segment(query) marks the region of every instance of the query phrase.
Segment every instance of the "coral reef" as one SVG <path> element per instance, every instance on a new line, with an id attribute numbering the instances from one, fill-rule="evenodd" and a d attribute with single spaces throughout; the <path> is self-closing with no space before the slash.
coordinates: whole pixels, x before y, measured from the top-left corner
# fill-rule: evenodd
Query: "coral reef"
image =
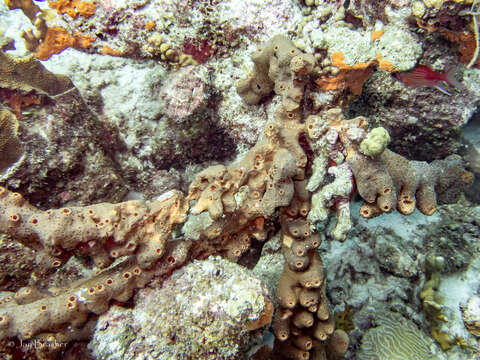
<path id="1" fill-rule="evenodd" d="M 352 210 L 353 223 L 357 224 L 343 243 L 323 241 L 320 248 L 327 276 L 327 292 L 332 302 L 332 311 L 342 314 L 347 310 L 352 322 L 348 331 L 351 345 L 346 359 L 358 359 L 357 350 L 367 330 L 377 324 L 377 320 L 394 312 L 414 322 L 427 336 L 433 337 L 433 330 L 442 335 L 443 344 L 449 343 L 448 352 L 444 353 L 436 340 L 433 359 L 459 359 L 472 358 L 477 340 L 464 327 L 460 306 L 465 307 L 468 300 L 477 293 L 478 281 L 474 275 L 478 266 L 475 253 L 478 248 L 478 215 L 479 207 L 465 208 L 459 205 L 440 206 L 434 215 L 426 217 L 417 211 L 407 217 L 394 212 L 372 219 L 365 219 Z M 425 307 L 419 295 L 430 286 L 433 272 L 439 280 L 437 289 L 433 292 L 440 311 Z M 433 270 L 430 259 L 435 259 L 436 270 Z M 438 270 L 439 261 L 444 264 Z M 360 205 L 355 203 L 355 210 Z"/>
<path id="2" fill-rule="evenodd" d="M 299 155 L 290 138 L 298 139 L 302 130 L 297 119 L 304 85 L 303 76 L 308 75 L 310 59 L 297 51 L 285 38 L 275 37 L 253 54 L 255 67 L 251 75 L 237 84 L 237 91 L 247 103 L 255 104 L 273 91 L 283 97 L 275 115 L 278 125 L 289 124 L 276 129 L 276 138 L 272 137 L 273 124 L 267 124 L 265 137 L 237 163 L 228 167 L 220 166 L 210 167 L 199 174 L 191 186 L 189 198 L 197 201 L 191 210 L 194 215 L 207 210 L 211 221 L 203 230 L 208 238 L 214 238 L 220 234 L 219 228 L 228 229 L 237 232 L 257 216 L 270 217 L 275 207 L 285 206 L 282 224 L 288 224 L 288 220 L 309 215 L 309 196 L 302 188 L 307 185 L 303 181 L 307 157 L 302 149 Z M 387 212 L 393 210 L 399 190 L 399 209 L 406 214 L 411 213 L 415 209 L 414 193 L 422 183 L 428 184 L 419 193 L 419 207 L 430 216 L 435 209 L 436 199 L 430 189 L 434 189 L 438 180 L 445 184 L 437 187 L 441 196 L 442 189 L 458 189 L 470 180 L 469 176 L 459 177 L 459 170 L 464 169 L 459 157 L 436 165 L 417 164 L 386 150 L 381 153 L 385 157 L 380 162 L 359 152 L 359 145 L 366 135 L 366 119 L 360 118 L 346 121 L 338 110 L 330 110 L 322 117 L 311 116 L 307 118 L 304 130 L 312 140 L 317 140 L 314 151 L 327 153 L 341 163 L 345 157 L 352 170 L 353 176 L 361 196 L 369 203 L 378 202 L 377 210 Z M 311 336 L 324 342 L 335 329 L 329 323 L 328 303 L 320 301 L 322 279 L 319 262 L 312 249 L 319 245 L 320 240 L 295 241 L 289 236 L 309 238 L 311 225 L 300 220 L 282 240 L 287 261 L 279 286 L 280 311 L 276 316 L 276 335 L 280 343 L 278 351 L 288 358 L 295 358 L 306 355 L 309 350 L 319 354 L 325 351 L 324 345 L 314 346 Z M 315 289 L 311 293 L 314 305 L 309 312 L 304 310 L 292 311 L 298 301 L 293 290 L 298 285 Z M 283 156 L 286 165 L 281 165 L 275 153 L 258 155 L 264 141 L 272 148 L 275 143 L 292 150 L 294 156 L 289 160 L 286 151 Z M 256 205 L 246 205 L 243 195 L 239 208 L 236 193 L 244 182 L 249 188 L 254 188 L 255 195 L 250 198 Z M 245 169 L 249 163 L 258 171 L 266 167 L 267 181 L 244 179 Z M 294 189 L 279 188 L 273 175 L 285 183 L 285 175 L 294 179 Z M 277 201 L 280 197 L 269 194 L 269 190 L 278 187 L 291 205 Z M 313 328 L 313 334 L 294 331 L 294 338 L 290 338 L 289 324 L 294 324 L 294 328 Z M 378 183 L 368 180 L 373 177 L 368 167 L 380 169 L 385 175 L 377 175 Z M 423 182 L 416 174 L 422 172 L 413 169 L 419 166 L 430 168 L 425 173 L 427 177 Z M 317 319 L 310 313 L 318 310 L 323 309 Z M 344 237 L 349 227 L 339 232 L 338 238 Z M 363 216 L 372 216 L 365 208 L 360 211 Z M 321 138 L 332 138 L 329 149 L 327 140 L 317 141 Z M 353 187 L 349 187 L 345 201 L 348 207 L 348 196 Z M 293 162 L 296 158 L 295 164 L 302 167 L 296 171 Z M 316 178 L 317 186 L 324 180 Z M 303 274 L 310 280 L 301 281 Z M 297 336 L 305 341 L 296 342 Z M 228 241 L 224 234 L 221 241 Z M 271 159 L 271 165 L 263 159 Z M 243 250 L 238 250 L 236 254 L 241 255 Z M 442 176 L 444 170 L 449 176 Z M 328 134 L 328 124 L 332 131 Z M 408 164 L 406 169 L 401 163 Z M 287 167 L 287 160 L 292 164 Z M 317 201 L 323 205 L 324 201 Z"/>
<path id="3" fill-rule="evenodd" d="M 461 126 L 465 124 L 474 112 L 478 96 L 477 92 L 471 92 L 470 97 L 466 97 L 461 93 L 456 93 L 450 97 L 432 88 L 410 88 L 395 80 L 388 72 L 377 72 L 371 76 L 364 86 L 362 97 L 355 103 L 351 105 L 352 114 L 368 116 L 373 126 L 385 127 L 392 139 L 390 145 L 391 149 L 407 157 L 422 160 L 430 161 L 444 157 L 457 152 L 460 146 L 459 130 Z"/>
<path id="4" fill-rule="evenodd" d="M 21 348 L 23 358 L 99 358 L 298 359 L 429 358 L 459 360 L 473 355 L 478 325 L 478 214 L 460 194 L 472 182 L 476 156 L 468 151 L 467 164 L 456 153 L 460 146 L 459 128 L 469 122 L 480 94 L 472 39 L 479 36 L 474 27 L 463 41 L 459 34 L 477 22 L 476 2 L 370 1 L 146 0 L 54 1 L 10 0 L 0 5 L 0 16 L 8 19 L 5 34 L 26 40 L 16 51 L 6 37 L 0 43 L 0 100 L 14 115 L 2 109 L 0 145 L 16 149 L 0 170 L 0 233 L 1 262 L 0 331 L 0 356 L 14 357 L 21 343 L 72 344 L 66 348 Z M 458 68 L 466 94 L 454 91 L 451 99 L 434 88 L 409 88 L 391 76 L 393 71 L 409 71 L 421 64 L 439 73 L 457 65 L 457 49 L 463 62 L 468 54 L 472 69 Z M 31 53 L 27 58 L 13 58 L 4 51 Z M 438 35 L 460 44 L 456 50 Z M 443 266 L 432 268 L 431 258 Z M 429 336 L 448 353 L 444 355 Z M 442 206 L 460 200 L 461 205 Z"/>
<path id="5" fill-rule="evenodd" d="M 70 326 L 78 329 L 87 319 L 89 313 L 101 314 L 107 310 L 109 300 L 127 301 L 135 288 L 142 287 L 155 275 L 155 271 L 168 271 L 186 260 L 187 244 L 166 244 L 174 224 L 184 221 L 186 208 L 181 194 L 177 192 L 167 193 L 154 203 L 128 202 L 122 205 L 100 204 L 87 209 L 66 208 L 56 211 L 40 211 L 24 201 L 20 194 L 9 192 L 1 187 L 1 228 L 10 233 L 18 240 L 36 249 L 36 265 L 45 268 L 57 268 L 74 253 L 92 257 L 98 267 L 106 267 L 115 259 L 135 254 L 91 279 L 75 285 L 66 291 L 58 289 L 46 292 L 30 287 L 19 289 L 16 293 L 3 298 L 1 338 L 18 337 L 26 339 L 55 328 Z M 149 270 L 153 264 L 163 257 L 165 258 L 164 268 Z M 36 321 L 25 321 L 25 316 Z"/>
<path id="6" fill-rule="evenodd" d="M 157 289 L 143 289 L 136 295 L 133 309 L 112 308 L 99 318 L 93 339 L 89 345 L 95 357 L 107 360 L 140 359 L 148 355 L 159 359 L 185 359 L 191 357 L 199 359 L 247 359 L 247 346 L 256 338 L 260 336 L 264 327 L 269 325 L 273 314 L 273 304 L 267 289 L 249 270 L 223 259 L 212 257 L 203 261 L 195 261 L 177 270 Z"/>
<path id="7" fill-rule="evenodd" d="M 21 195 L 2 188 L 0 226 L 18 241 L 37 250 L 36 261 L 42 268 L 58 268 L 73 255 L 89 256 L 98 268 L 109 266 L 113 260 L 127 256 L 126 260 L 63 292 L 40 290 L 29 287 L 15 292 L 15 304 L 4 298 L 2 337 L 39 337 L 64 323 L 72 332 L 86 322 L 89 313 L 100 314 L 108 310 L 108 300 L 128 301 L 135 289 L 142 287 L 155 276 L 181 264 L 189 258 L 203 258 L 217 253 L 235 262 L 250 248 L 252 239 L 263 241 L 268 237 L 269 222 L 280 208 L 281 240 L 286 261 L 277 292 L 279 305 L 274 326 L 276 341 L 274 356 L 293 358 L 309 356 L 338 358 L 347 350 L 348 338 L 342 330 L 335 331 L 333 317 L 328 302 L 322 262 L 316 250 L 323 237 L 311 230 L 322 229 L 314 223 L 326 221 L 330 213 L 329 206 L 335 204 L 339 220 L 332 236 L 343 240 L 351 226 L 349 205 L 354 186 L 369 205 L 359 211 L 362 216 L 391 211 L 399 200 L 399 210 L 407 214 L 415 209 L 415 195 L 419 208 L 429 216 L 435 211 L 437 194 L 446 201 L 453 201 L 460 190 L 471 178 L 466 175 L 462 177 L 463 165 L 458 157 L 429 164 L 410 161 L 384 148 L 388 137 L 383 130 L 379 144 L 372 145 L 372 139 L 378 137 L 377 131 L 367 132 L 367 119 L 360 117 L 346 121 L 340 109 L 335 109 L 305 118 L 301 104 L 306 90 L 314 74 L 314 57 L 304 53 L 285 37 L 277 35 L 253 54 L 255 66 L 248 78 L 237 83 L 237 91 L 248 104 L 255 104 L 274 91 L 281 99 L 272 121 L 266 124 L 263 138 L 239 160 L 229 165 L 214 165 L 199 172 L 190 186 L 186 200 L 179 191 L 168 192 L 152 203 L 134 201 L 117 204 L 106 204 L 41 211 L 25 201 Z M 184 228 L 184 234 L 195 234 L 195 247 L 189 242 L 168 242 L 175 225 L 187 221 L 187 201 L 191 204 L 188 223 L 193 229 Z M 323 179 L 326 172 L 335 176 L 341 186 L 330 191 Z M 175 110 L 171 120 L 182 121 L 189 112 Z M 19 319 L 24 313 L 37 320 L 33 324 L 21 323 Z M 310 183 L 308 163 L 319 158 Z M 312 203 L 324 210 L 318 210 L 313 222 L 310 215 Z M 191 220 L 203 216 L 199 222 Z M 314 192 L 312 200 L 309 189 Z M 377 148 L 372 152 L 364 150 Z"/>
<path id="8" fill-rule="evenodd" d="M 406 319 L 402 319 L 398 317 L 388 318 L 377 318 L 378 326 L 368 331 L 363 338 L 360 356 L 366 360 L 382 358 L 413 360 L 424 360 L 431 359 L 433 355 L 430 350 L 431 340 L 416 327 L 413 323 Z"/>
<path id="9" fill-rule="evenodd" d="M 50 72 L 37 60 L 33 56 L 17 59 L 0 50 L 0 85 L 5 88 L 14 89 L 25 91 L 35 90 L 51 96 L 59 95 L 73 88 L 71 80 L 65 76 L 54 74 Z"/>
<path id="10" fill-rule="evenodd" d="M 65 257 L 77 253 L 91 257 L 96 265 L 101 268 L 108 267 L 116 258 L 135 254 L 136 260 L 141 268 L 151 267 L 152 263 L 164 254 L 166 243 L 169 233 L 168 222 L 179 223 L 184 221 L 186 207 L 183 203 L 183 197 L 177 192 L 167 192 L 155 202 L 148 204 L 138 201 L 132 201 L 119 204 L 108 204 L 104 203 L 82 208 L 71 207 L 54 210 L 41 211 L 27 203 L 19 193 L 12 193 L 0 187 L 1 204 L 0 225 L 7 232 L 26 245 L 36 249 L 41 253 L 42 249 L 52 257 L 50 265 L 46 257 L 44 267 L 59 267 L 65 261 Z M 165 209 L 167 200 L 174 203 L 166 214 Z"/>

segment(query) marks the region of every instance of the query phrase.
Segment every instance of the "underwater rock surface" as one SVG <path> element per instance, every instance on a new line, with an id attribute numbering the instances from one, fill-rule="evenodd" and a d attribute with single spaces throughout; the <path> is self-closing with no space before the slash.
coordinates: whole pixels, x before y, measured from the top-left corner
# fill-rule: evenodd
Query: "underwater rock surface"
<path id="1" fill-rule="evenodd" d="M 455 342 L 460 339 L 465 343 L 464 349 L 472 353 L 477 340 L 464 326 L 460 309 L 479 289 L 480 283 L 476 275 L 480 258 L 478 254 L 480 227 L 480 207 L 468 209 L 458 205 L 448 205 L 440 207 L 435 215 L 427 218 L 416 212 L 408 217 L 397 214 L 388 214 L 372 220 L 354 219 L 355 226 L 346 242 L 324 242 L 321 249 L 328 275 L 328 287 L 337 318 L 337 326 L 348 330 L 353 350 L 364 343 L 363 336 L 369 328 L 375 329 L 383 317 L 390 319 L 392 312 L 407 322 L 414 321 L 416 327 L 438 340 L 450 343 L 449 350 L 455 346 Z M 431 313 L 425 299 L 425 290 L 429 288 L 433 273 L 438 274 L 436 299 L 441 299 L 435 312 Z M 434 359 L 463 359 L 465 355 L 459 347 L 445 354 L 437 347 L 432 345 Z M 361 355 L 350 353 L 348 359 L 365 359 Z M 442 265 L 432 266 L 432 258 L 440 259 Z M 369 338 L 370 343 L 376 338 L 372 334 Z"/>
<path id="2" fill-rule="evenodd" d="M 136 359 L 209 359 L 246 359 L 246 351 L 253 342 L 262 338 L 263 328 L 270 323 L 273 311 L 268 288 L 249 271 L 220 257 L 201 261 L 196 261 L 175 272 L 158 289 L 142 289 L 135 298 L 133 310 L 113 307 L 99 319 L 93 339 L 89 346 L 97 358 L 107 360 Z"/>

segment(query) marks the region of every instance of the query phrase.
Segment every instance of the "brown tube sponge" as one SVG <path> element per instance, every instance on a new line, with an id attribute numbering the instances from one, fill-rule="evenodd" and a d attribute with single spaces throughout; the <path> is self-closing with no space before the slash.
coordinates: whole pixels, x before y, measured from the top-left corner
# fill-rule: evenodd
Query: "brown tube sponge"
<path id="1" fill-rule="evenodd" d="M 336 329 L 328 341 L 328 350 L 329 356 L 333 359 L 341 359 L 347 351 L 349 343 L 349 339 L 347 333 L 340 329 Z"/>
<path id="2" fill-rule="evenodd" d="M 443 160 L 437 160 L 430 163 L 410 160 L 387 149 L 379 157 L 371 158 L 357 151 L 351 151 L 347 159 L 354 175 L 359 195 L 367 202 L 361 209 L 360 214 L 365 217 L 370 218 L 392 210 L 396 207 L 401 213 L 407 215 L 412 213 L 416 206 L 424 215 L 430 215 L 434 213 L 438 202 L 449 203 L 454 202 L 464 187 L 472 181 L 472 177 L 465 171 L 463 162 L 460 157 L 453 155 Z"/>
<path id="3" fill-rule="evenodd" d="M 349 164 L 354 175 L 358 191 L 361 197 L 368 203 L 375 203 L 385 212 L 391 211 L 394 207 L 396 202 L 396 196 L 394 190 L 394 185 L 391 177 L 385 165 L 381 159 L 377 158 L 371 158 L 359 152 L 355 152 L 353 156 L 347 158 L 348 164 Z"/>
<path id="4" fill-rule="evenodd" d="M 323 264 L 319 255 L 317 251 L 312 251 L 310 257 L 310 264 L 309 268 L 305 271 L 298 274 L 298 281 L 302 287 L 309 288 L 317 288 L 321 286 L 324 280 Z"/>
<path id="5" fill-rule="evenodd" d="M 421 212 L 427 215 L 431 215 L 436 209 L 438 202 L 453 202 L 465 186 L 469 184 L 472 178 L 463 176 L 465 174 L 464 163 L 460 157 L 455 155 L 450 156 L 443 160 L 436 160 L 431 163 L 409 160 L 389 150 L 385 150 L 381 157 L 387 168 L 388 172 L 392 178 L 396 189 L 400 193 L 397 207 L 403 214 L 410 214 L 414 209 L 415 204 Z"/>
<path id="6" fill-rule="evenodd" d="M 320 293 L 315 289 L 310 289 L 302 288 L 299 294 L 299 301 L 302 306 L 306 308 L 308 308 L 312 306 L 317 305 L 319 301 Z"/>
<path id="7" fill-rule="evenodd" d="M 290 339 L 285 342 L 275 342 L 275 354 L 280 357 L 274 357 L 275 359 L 280 358 L 284 358 L 294 360 L 307 360 L 310 358 L 310 354 L 308 351 L 297 348 L 292 342 L 294 341 Z"/>
<path id="8" fill-rule="evenodd" d="M 314 322 L 314 319 L 313 314 L 307 311 L 302 310 L 294 315 L 292 321 L 294 326 L 298 328 L 304 328 L 313 326 Z"/>
<path id="9" fill-rule="evenodd" d="M 293 336 L 293 341 L 294 343 L 299 349 L 308 351 L 309 350 L 312 348 L 313 344 L 311 337 L 304 335 Z"/>
<path id="10" fill-rule="evenodd" d="M 296 306 L 298 301 L 296 293 L 294 289 L 298 283 L 298 276 L 299 274 L 290 269 L 289 265 L 285 263 L 282 275 L 277 286 L 276 295 L 279 303 L 282 308 L 292 309 Z"/>
<path id="11" fill-rule="evenodd" d="M 276 339 L 281 340 L 279 341 L 284 341 L 288 339 L 290 335 L 290 318 L 293 314 L 292 311 L 287 309 L 288 310 L 277 310 L 274 317 L 273 324 L 273 329 Z"/>
<path id="12" fill-rule="evenodd" d="M 334 321 L 332 316 L 328 320 L 320 322 L 321 321 L 317 321 L 313 330 L 313 334 L 315 338 L 321 341 L 325 341 L 328 337 L 330 335 L 334 332 L 335 326 Z"/>

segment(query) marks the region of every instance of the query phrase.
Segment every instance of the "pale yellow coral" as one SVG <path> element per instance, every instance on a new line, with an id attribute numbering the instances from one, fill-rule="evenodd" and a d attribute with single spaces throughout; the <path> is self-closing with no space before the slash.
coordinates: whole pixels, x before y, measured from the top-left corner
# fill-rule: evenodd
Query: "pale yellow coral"
<path id="1" fill-rule="evenodd" d="M 426 9 L 424 4 L 422 1 L 418 0 L 419 1 L 414 1 L 411 6 L 412 14 L 412 15 L 417 17 L 420 18 L 425 14 Z"/>
<path id="2" fill-rule="evenodd" d="M 373 129 L 368 133 L 366 137 L 360 144 L 360 149 L 365 155 L 373 157 L 381 155 L 387 146 L 390 141 L 390 137 L 387 131 L 382 127 L 378 127 Z"/>

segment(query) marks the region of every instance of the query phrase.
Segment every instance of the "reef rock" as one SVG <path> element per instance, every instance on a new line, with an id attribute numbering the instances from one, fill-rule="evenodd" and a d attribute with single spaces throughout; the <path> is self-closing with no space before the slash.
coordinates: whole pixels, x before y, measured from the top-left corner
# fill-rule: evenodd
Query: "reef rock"
<path id="1" fill-rule="evenodd" d="M 148 288 L 141 290 L 136 297 L 134 309 L 126 309 L 114 306 L 105 314 L 100 317 L 93 339 L 89 346 L 97 358 L 106 360 L 135 359 L 155 359 L 159 360 L 182 359 L 246 359 L 246 351 L 251 343 L 262 334 L 262 328 L 270 324 L 273 311 L 273 306 L 267 287 L 248 270 L 238 265 L 217 257 L 202 261 L 196 261 L 178 270 L 157 289 Z"/>

